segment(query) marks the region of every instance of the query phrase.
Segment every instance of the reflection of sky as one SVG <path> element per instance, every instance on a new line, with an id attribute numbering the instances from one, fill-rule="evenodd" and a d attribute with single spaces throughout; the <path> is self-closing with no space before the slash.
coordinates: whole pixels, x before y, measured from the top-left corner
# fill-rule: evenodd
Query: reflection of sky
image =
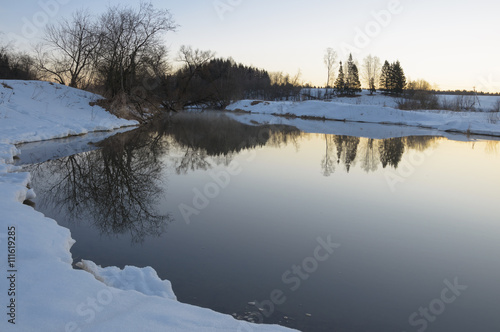
<path id="1" fill-rule="evenodd" d="M 257 157 L 252 163 L 238 157 L 234 160 L 242 165 L 243 172 L 232 179 L 230 186 L 211 202 L 208 208 L 192 218 L 192 225 L 177 224 L 173 227 L 184 230 L 195 248 L 218 252 L 215 256 L 199 254 L 225 273 L 231 264 L 250 270 L 241 272 L 245 276 L 258 276 L 258 282 L 244 281 L 257 290 L 251 296 L 261 298 L 276 287 L 286 288 L 281 279 L 282 273 L 312 254 L 316 237 L 330 235 L 343 246 L 334 257 L 323 265 L 310 283 L 306 283 L 283 307 L 296 312 L 298 303 L 310 303 L 306 309 L 323 318 L 333 315 L 329 310 L 350 311 L 352 320 L 376 323 L 367 318 L 389 316 L 388 321 L 395 325 L 406 323 L 408 315 L 426 302 L 439 295 L 444 279 L 456 277 L 476 287 L 461 304 L 463 317 L 483 317 L 487 325 L 499 322 L 496 316 L 488 316 L 483 309 L 494 304 L 489 294 L 494 288 L 495 279 L 500 271 L 491 252 L 498 249 L 498 228 L 496 223 L 500 211 L 496 203 L 500 195 L 497 190 L 500 180 L 497 174 L 500 157 L 498 153 L 488 153 L 488 143 L 461 143 L 440 139 L 427 154 L 413 150 L 403 158 L 402 166 L 406 160 L 423 160 L 392 192 L 385 179 L 388 173 L 405 174 L 406 170 L 378 167 L 377 171 L 368 174 L 360 168 L 360 156 L 348 175 L 343 165 L 336 165 L 337 171 L 327 178 L 322 175 L 320 164 L 325 148 L 323 135 L 312 135 L 299 140 L 300 150 L 291 145 L 280 150 L 271 147 L 257 150 Z M 171 186 L 177 188 L 188 180 L 188 185 L 169 196 L 171 206 L 191 201 L 193 187 L 202 188 L 210 178 L 191 181 L 187 177 L 171 179 Z M 456 311 L 436 325 L 449 330 L 460 330 L 466 322 L 456 318 Z M 243 278 L 240 273 L 227 272 L 235 278 Z M 240 266 L 241 258 L 249 264 Z M 237 249 L 220 251 L 220 247 Z"/>
<path id="2" fill-rule="evenodd" d="M 188 225 L 183 221 L 178 209 L 180 203 L 192 205 L 194 187 L 201 190 L 213 180 L 207 172 L 199 171 L 180 176 L 169 170 L 166 197 L 161 207 L 176 219 L 161 238 L 148 238 L 142 246 L 130 247 L 130 239 L 103 239 L 91 229 L 74 227 L 71 232 L 77 240 L 74 248 L 82 255 L 104 265 L 122 265 L 153 266 L 161 276 L 170 279 L 179 299 L 230 313 L 248 310 L 246 302 L 266 300 L 273 289 L 284 290 L 287 300 L 276 313 L 276 317 L 293 316 L 301 324 L 307 320 L 305 313 L 311 313 L 315 322 L 326 321 L 330 332 L 333 321 L 347 330 L 377 328 L 382 331 L 410 330 L 407 316 L 440 295 L 444 286 L 443 281 L 456 279 L 470 288 L 431 326 L 434 331 L 473 331 L 479 321 L 486 331 L 500 326 L 500 320 L 492 308 L 498 308 L 500 296 L 497 285 L 500 272 L 496 257 L 499 242 L 498 215 L 500 153 L 492 152 L 492 144 L 485 142 L 456 142 L 439 139 L 425 152 L 413 150 L 405 154 L 398 170 L 379 165 L 376 171 L 367 173 L 361 168 L 362 156 L 367 140 L 362 138 L 355 163 L 348 174 L 342 162 L 338 165 L 335 146 L 331 152 L 337 170 L 327 178 L 322 175 L 321 161 L 325 154 L 325 135 L 305 135 L 297 139 L 299 148 L 292 144 L 280 148 L 269 146 L 255 149 L 255 159 L 248 160 L 249 154 L 235 156 L 233 162 L 241 165 L 242 173 L 230 178 L 230 183 Z M 319 236 L 325 239 L 329 236 L 342 246 L 293 292 L 282 280 L 282 274 L 313 254 Z M 388 174 L 405 175 L 392 192 L 386 180 Z M 404 174 L 404 160 L 423 160 Z M 211 170 L 216 173 L 227 170 L 222 164 Z"/>

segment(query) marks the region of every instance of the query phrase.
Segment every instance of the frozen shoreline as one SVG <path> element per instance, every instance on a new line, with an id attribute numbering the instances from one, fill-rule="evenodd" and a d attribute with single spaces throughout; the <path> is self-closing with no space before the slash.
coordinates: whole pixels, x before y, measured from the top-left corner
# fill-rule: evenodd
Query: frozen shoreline
<path id="1" fill-rule="evenodd" d="M 122 270 L 115 267 L 101 268 L 88 261 L 82 263 L 83 270 L 73 270 L 70 249 L 74 242 L 69 231 L 22 202 L 36 195 L 28 187 L 31 174 L 19 172 L 20 168 L 13 165 L 13 158 L 20 152 L 13 144 L 58 138 L 98 131 L 108 131 L 126 126 L 136 126 L 137 122 L 118 119 L 97 106 L 92 107 L 88 103 L 100 97 L 90 93 L 52 83 L 33 81 L 0 81 L 0 212 L 0 240 L 6 262 L 8 249 L 11 253 L 9 260 L 10 266 L 5 266 L 4 271 L 10 278 L 0 278 L 0 288 L 4 294 L 1 298 L 4 310 L 0 324 L 0 331 L 292 331 L 281 326 L 256 325 L 236 320 L 231 316 L 178 302 L 169 281 L 160 279 L 152 268 L 127 267 Z"/>
<path id="2" fill-rule="evenodd" d="M 385 98 L 389 104 L 391 97 L 378 96 L 378 103 L 370 104 L 351 104 L 337 101 L 269 102 L 250 100 L 242 100 L 228 106 L 225 110 L 233 112 L 237 115 L 247 115 L 247 120 L 252 119 L 257 123 L 269 122 L 269 116 L 291 119 L 309 119 L 342 121 L 348 123 L 381 124 L 399 125 L 430 130 L 437 135 L 445 133 L 455 133 L 475 135 L 500 136 L 500 113 L 482 112 L 456 112 L 439 110 L 425 111 L 405 111 L 390 107 L 383 106 L 381 101 Z M 331 126 L 336 126 L 332 121 Z"/>

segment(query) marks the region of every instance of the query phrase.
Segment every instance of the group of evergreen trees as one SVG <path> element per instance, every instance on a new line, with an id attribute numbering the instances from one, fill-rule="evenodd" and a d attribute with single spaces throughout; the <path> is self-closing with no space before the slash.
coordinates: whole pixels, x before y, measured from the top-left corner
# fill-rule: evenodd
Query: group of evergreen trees
<path id="1" fill-rule="evenodd" d="M 225 108 L 232 100 L 243 99 L 258 99 L 267 96 L 271 97 L 271 79 L 269 73 L 266 71 L 236 63 L 233 59 L 214 58 L 198 66 L 193 71 L 188 64 L 181 68 L 167 79 L 166 86 L 161 87 L 167 92 L 164 100 L 172 101 L 167 108 L 174 109 L 178 109 L 193 105 L 204 105 L 213 108 Z"/>
<path id="2" fill-rule="evenodd" d="M 406 86 L 406 78 L 403 70 L 399 61 L 391 63 L 385 61 L 384 65 L 383 65 L 379 83 L 380 89 L 389 94 L 402 94 Z"/>
<path id="3" fill-rule="evenodd" d="M 377 72 L 370 73 L 372 76 L 364 78 L 368 81 L 369 88 L 372 93 L 376 91 L 376 81 L 378 80 L 379 89 L 388 94 L 402 94 L 406 86 L 406 78 L 399 60 L 393 63 L 385 62 L 381 70 L 374 70 Z M 350 54 L 345 68 L 340 61 L 339 72 L 333 88 L 338 95 L 343 96 L 353 96 L 357 92 L 362 92 L 358 68 L 353 59 L 352 54 Z M 373 71 L 373 68 L 378 66 L 371 66 L 369 71 Z"/>
<path id="4" fill-rule="evenodd" d="M 340 61 L 339 74 L 335 82 L 334 87 L 335 91 L 340 95 L 353 95 L 357 92 L 361 92 L 361 84 L 359 78 L 359 72 L 351 53 L 347 62 L 346 70 L 344 71 L 342 63 Z"/>

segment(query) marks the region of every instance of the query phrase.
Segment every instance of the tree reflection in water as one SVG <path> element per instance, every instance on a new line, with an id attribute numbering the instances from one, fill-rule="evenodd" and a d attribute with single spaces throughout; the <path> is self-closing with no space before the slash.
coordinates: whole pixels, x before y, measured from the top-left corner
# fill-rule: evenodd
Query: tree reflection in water
<path id="1" fill-rule="evenodd" d="M 129 233 L 134 242 L 141 242 L 149 236 L 159 236 L 165 232 L 168 223 L 172 221 L 171 214 L 159 214 L 159 204 L 166 191 L 166 168 L 173 168 L 177 174 L 184 174 L 197 170 L 208 170 L 217 165 L 229 165 L 236 155 L 265 145 L 279 147 L 290 144 L 299 149 L 299 138 L 308 137 L 295 128 L 281 125 L 255 126 L 245 125 L 219 113 L 181 114 L 161 118 L 134 131 L 118 134 L 97 144 L 100 149 L 51 161 L 32 167 L 33 182 L 36 192 L 44 199 L 39 204 L 53 207 L 64 213 L 69 222 L 90 222 L 104 234 L 113 235 Z M 406 149 L 424 150 L 431 147 L 436 138 L 428 137 L 413 137 L 378 140 L 347 136 L 324 135 L 326 144 L 325 154 L 321 161 L 322 174 L 328 177 L 336 171 L 335 159 L 344 165 L 348 174 L 358 161 L 365 172 L 374 172 L 379 165 L 397 168 Z M 166 166 L 166 161 L 174 164 Z"/>
<path id="2" fill-rule="evenodd" d="M 397 169 L 403 157 L 405 151 L 412 149 L 418 151 L 423 151 L 432 147 L 437 141 L 438 137 L 418 136 L 405 137 L 397 138 L 379 139 L 352 137 L 343 135 L 339 136 L 331 135 L 325 135 L 325 141 L 326 147 L 325 154 L 321 161 L 322 174 L 327 177 L 335 172 L 335 164 L 332 160 L 333 148 L 336 147 L 337 164 L 343 164 L 347 173 L 360 161 L 360 168 L 367 173 L 377 171 L 380 163 L 384 169 L 389 166 Z"/>
<path id="3" fill-rule="evenodd" d="M 296 128 L 283 126 L 265 126 L 259 127 L 244 125 L 225 116 L 206 114 L 180 114 L 159 119 L 134 131 L 118 134 L 97 144 L 100 149 L 51 161 L 31 167 L 35 191 L 44 198 L 39 204 L 51 206 L 65 214 L 68 221 L 77 222 L 89 221 L 104 234 L 111 235 L 130 233 L 133 242 L 143 242 L 146 237 L 162 235 L 172 218 L 169 214 L 163 215 L 158 213 L 158 205 L 166 189 L 165 176 L 165 160 L 175 154 L 175 169 L 178 174 L 184 174 L 196 170 L 209 170 L 213 164 L 222 163 L 228 165 L 234 155 L 246 149 L 251 149 L 268 144 L 280 144 L 295 140 L 301 133 Z"/>
<path id="4" fill-rule="evenodd" d="M 43 199 L 42 204 L 48 204 L 65 213 L 69 221 L 89 221 L 104 234 L 121 234 L 129 232 L 134 242 L 142 242 L 146 236 L 158 236 L 162 234 L 171 218 L 169 215 L 156 214 L 156 206 L 162 193 L 161 174 L 162 165 L 159 157 L 163 148 L 162 142 L 145 130 L 136 130 L 131 132 L 116 135 L 98 144 L 101 149 L 39 164 L 32 169 L 35 189 L 42 187 Z"/>

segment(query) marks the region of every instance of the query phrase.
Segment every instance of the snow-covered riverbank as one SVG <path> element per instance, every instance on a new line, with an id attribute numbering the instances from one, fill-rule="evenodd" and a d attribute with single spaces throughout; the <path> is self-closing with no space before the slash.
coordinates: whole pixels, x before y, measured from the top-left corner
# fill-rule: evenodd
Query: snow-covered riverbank
<path id="1" fill-rule="evenodd" d="M 31 174 L 19 172 L 19 168 L 12 165 L 14 156 L 20 153 L 14 144 L 82 134 L 94 131 L 112 130 L 120 127 L 137 125 L 136 122 L 119 119 L 96 106 L 90 106 L 89 102 L 97 100 L 98 96 L 79 90 L 44 82 L 0 81 L 0 241 L 2 261 L 10 264 L 0 264 L 3 275 L 0 282 L 2 317 L 0 321 L 0 331 L 48 331 L 212 331 L 290 331 L 280 326 L 256 325 L 238 321 L 231 316 L 177 302 L 169 280 L 160 280 L 153 269 L 128 267 L 123 270 L 112 267 L 102 269 L 91 262 L 84 262 L 82 271 L 73 269 L 70 248 L 74 242 L 69 231 L 22 202 L 36 194 L 27 188 Z"/>
<path id="2" fill-rule="evenodd" d="M 500 136 L 500 113 L 484 112 L 458 112 L 438 110 L 432 111 L 405 111 L 390 107 L 385 107 L 381 103 L 384 97 L 390 105 L 391 97 L 381 96 L 377 99 L 361 98 L 359 104 L 341 102 L 337 101 L 269 102 L 250 100 L 239 101 L 227 107 L 228 111 L 250 114 L 247 119 L 252 119 L 256 123 L 269 122 L 269 115 L 292 118 L 332 120 L 350 122 L 400 125 L 430 129 L 440 133 L 448 132 L 475 135 L 481 135 Z M 377 101 L 369 104 L 360 104 L 364 101 Z"/>

